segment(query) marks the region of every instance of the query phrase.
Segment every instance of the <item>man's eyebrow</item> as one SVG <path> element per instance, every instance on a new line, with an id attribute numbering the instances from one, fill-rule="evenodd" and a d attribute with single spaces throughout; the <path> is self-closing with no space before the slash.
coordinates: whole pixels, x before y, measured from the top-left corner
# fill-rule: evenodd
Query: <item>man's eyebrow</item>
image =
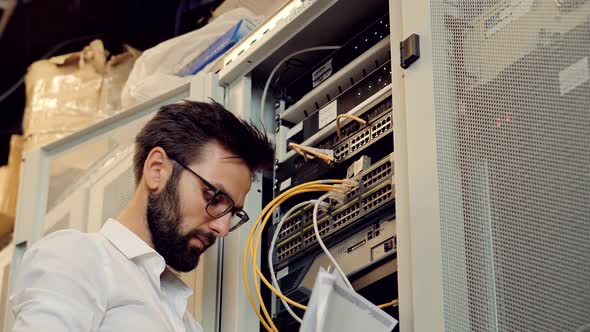
<path id="1" fill-rule="evenodd" d="M 229 195 L 226 190 L 224 186 L 223 185 L 223 184 L 216 182 L 210 182 L 211 184 L 221 191 L 222 191 L 229 196 Z"/>
<path id="2" fill-rule="evenodd" d="M 235 205 L 235 200 L 227 191 L 223 185 L 223 184 L 215 182 L 211 182 L 211 184 L 215 186 L 215 187 L 221 191 L 226 195 L 232 199 L 232 202 L 233 200 Z M 239 207 L 235 206 L 236 209 L 241 209 L 244 207 Z"/>

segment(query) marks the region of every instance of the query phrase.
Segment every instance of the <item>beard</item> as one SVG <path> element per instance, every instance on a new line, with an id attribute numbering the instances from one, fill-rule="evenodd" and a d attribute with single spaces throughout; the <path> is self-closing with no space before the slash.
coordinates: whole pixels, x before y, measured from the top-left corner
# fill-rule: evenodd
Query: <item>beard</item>
<path id="1" fill-rule="evenodd" d="M 180 176 L 181 171 L 175 167 L 172 173 L 161 193 L 148 193 L 148 202 L 146 211 L 147 223 L 150 230 L 153 244 L 155 249 L 164 259 L 167 265 L 179 272 L 188 272 L 194 269 L 198 264 L 200 255 L 210 246 L 214 244 L 216 238 L 213 234 L 201 230 L 197 228 L 192 230 L 186 234 L 181 233 L 181 224 L 182 218 L 180 208 L 177 186 Z M 197 236 L 200 236 L 207 240 L 208 246 L 201 249 L 190 245 L 190 240 Z"/>

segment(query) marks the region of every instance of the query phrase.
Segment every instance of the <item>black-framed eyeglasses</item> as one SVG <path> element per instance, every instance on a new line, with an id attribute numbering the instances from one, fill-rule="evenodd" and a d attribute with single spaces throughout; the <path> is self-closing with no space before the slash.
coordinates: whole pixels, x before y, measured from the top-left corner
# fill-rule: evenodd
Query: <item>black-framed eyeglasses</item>
<path id="1" fill-rule="evenodd" d="M 246 212 L 241 209 L 235 209 L 235 203 L 228 194 L 221 190 L 199 175 L 191 169 L 174 159 L 170 158 L 173 161 L 198 178 L 212 193 L 207 193 L 205 197 L 207 204 L 205 210 L 210 217 L 217 219 L 229 213 L 232 213 L 230 220 L 229 230 L 230 232 L 238 228 L 249 220 L 249 217 Z"/>

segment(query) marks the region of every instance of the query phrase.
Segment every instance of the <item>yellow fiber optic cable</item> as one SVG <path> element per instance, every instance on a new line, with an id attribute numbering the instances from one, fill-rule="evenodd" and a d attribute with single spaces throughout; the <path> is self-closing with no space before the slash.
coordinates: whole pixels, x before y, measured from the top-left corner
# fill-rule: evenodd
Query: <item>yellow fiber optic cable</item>
<path id="1" fill-rule="evenodd" d="M 246 292 L 250 303 L 257 316 L 267 331 L 278 332 L 278 330 L 271 318 L 264 304 L 260 291 L 257 279 L 259 279 L 277 296 L 294 306 L 306 311 L 307 307 L 292 300 L 283 294 L 270 283 L 262 273 L 256 261 L 256 257 L 258 253 L 258 245 L 265 227 L 273 212 L 277 208 L 288 199 L 299 194 L 311 192 L 324 192 L 331 191 L 339 193 L 347 192 L 344 187 L 347 181 L 343 180 L 319 180 L 302 184 L 292 188 L 279 195 L 266 205 L 254 223 L 247 239 L 245 248 L 244 248 L 242 269 Z M 262 314 L 257 307 L 249 284 L 249 280 L 247 270 L 247 257 L 249 253 L 252 269 L 252 279 Z M 381 308 L 398 305 L 398 299 L 378 306 Z M 256 241 L 253 241 L 256 233 Z"/>
<path id="2" fill-rule="evenodd" d="M 272 287 L 261 272 L 255 259 L 258 251 L 258 243 L 260 243 L 260 238 L 265 226 L 273 211 L 286 200 L 291 197 L 305 192 L 318 191 L 328 191 L 334 188 L 331 186 L 327 186 L 306 186 L 305 189 L 300 189 L 286 195 L 272 205 L 271 208 L 264 217 L 262 225 L 260 227 L 256 241 L 252 245 L 252 239 L 250 236 L 248 239 L 250 250 L 251 262 L 253 269 L 253 280 L 256 280 L 256 275 L 268 286 Z M 258 300 L 262 301 L 262 299 L 258 283 L 254 282 L 254 286 Z M 261 308 L 266 318 L 271 322 L 270 317 L 263 303 L 261 301 Z M 261 220 L 258 220 L 256 227 L 257 227 Z"/>
<path id="3" fill-rule="evenodd" d="M 265 319 L 262 316 L 257 308 L 249 286 L 247 270 L 247 263 L 248 247 L 251 247 L 251 243 L 253 236 L 258 224 L 260 223 L 260 219 L 270 211 L 272 211 L 271 208 L 275 206 L 275 203 L 280 201 L 283 197 L 290 197 L 292 193 L 297 193 L 298 190 L 318 184 L 323 184 L 332 183 L 329 181 L 314 181 L 294 187 L 288 190 L 274 199 L 266 206 L 258 217 L 251 230 L 248 238 L 247 245 L 244 251 L 243 260 L 243 274 L 245 285 L 247 295 L 251 305 L 264 327 L 269 331 L 277 331 L 277 330 L 269 316 L 264 305 L 263 301 L 260 301 L 262 309 L 270 323 L 270 325 L 266 323 Z M 253 283 L 257 289 L 257 283 L 254 275 Z"/>

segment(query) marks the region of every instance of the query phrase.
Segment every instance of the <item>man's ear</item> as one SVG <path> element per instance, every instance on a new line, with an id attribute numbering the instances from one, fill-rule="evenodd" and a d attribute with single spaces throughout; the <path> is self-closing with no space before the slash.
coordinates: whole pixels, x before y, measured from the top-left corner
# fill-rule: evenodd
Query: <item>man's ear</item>
<path id="1" fill-rule="evenodd" d="M 156 192 L 163 188 L 172 173 L 172 168 L 173 166 L 164 149 L 160 147 L 154 147 L 149 153 L 144 164 L 143 171 L 143 178 L 147 187 L 150 192 Z"/>

